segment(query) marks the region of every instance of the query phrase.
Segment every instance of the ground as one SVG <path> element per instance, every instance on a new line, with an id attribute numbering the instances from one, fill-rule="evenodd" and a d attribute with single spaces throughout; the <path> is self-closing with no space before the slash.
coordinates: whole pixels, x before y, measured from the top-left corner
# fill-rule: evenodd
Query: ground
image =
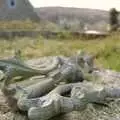
<path id="1" fill-rule="evenodd" d="M 117 120 L 115 119 L 120 118 L 120 102 L 119 100 L 115 103 L 111 103 L 109 107 L 100 106 L 96 105 L 88 105 L 87 109 L 81 112 L 82 111 L 78 112 L 74 112 L 64 115 L 58 116 L 60 117 L 55 117 L 54 120 L 92 120 L 90 119 L 95 120 Z M 98 81 L 94 80 L 96 81 L 90 81 L 101 85 L 113 86 L 115 86 L 119 87 L 120 83 L 119 78 L 120 80 L 120 73 L 118 73 L 113 71 L 107 70 L 103 70 L 99 73 L 98 71 L 98 75 L 102 76 L 102 78 L 98 79 Z M 0 120 L 12 120 L 13 115 L 11 113 L 5 101 L 5 99 L 1 92 L 0 93 Z"/>
<path id="2" fill-rule="evenodd" d="M 100 38 L 92 40 L 86 40 L 74 38 L 61 40 L 63 39 L 46 40 L 45 38 L 39 37 L 35 39 L 25 38 L 15 38 L 14 40 L 10 41 L 0 39 L 0 56 L 1 58 L 6 57 L 14 55 L 13 54 L 14 49 L 21 49 L 23 53 L 23 55 L 22 53 L 23 59 L 37 58 L 43 56 L 57 55 L 61 55 L 70 56 L 70 55 L 75 53 L 76 51 L 81 49 L 86 51 L 95 55 L 95 61 L 97 65 L 103 68 L 106 68 L 118 71 L 120 71 L 120 61 L 119 63 L 120 57 L 120 34 L 117 33 L 110 36 L 106 38 Z M 102 108 L 96 107 L 99 109 L 95 109 L 94 106 L 89 105 L 87 110 L 83 111 L 78 114 L 78 112 L 74 112 L 73 114 L 68 114 L 64 116 L 64 120 L 74 120 L 98 120 L 98 118 L 101 120 L 110 120 L 108 119 L 115 120 L 119 118 L 120 118 L 120 110 L 118 107 L 119 103 L 112 105 L 112 104 L 110 105 L 114 107 L 108 108 Z M 11 114 L 9 109 L 6 104 L 5 101 L 4 97 L 0 91 L 0 120 L 12 120 L 12 114 Z M 120 85 L 119 77 L 115 77 L 116 73 L 111 72 L 107 71 L 108 72 L 103 73 L 104 78 L 100 81 L 93 81 L 103 85 L 105 84 L 109 85 L 110 84 L 117 83 L 116 86 Z M 63 120 L 63 116 L 59 116 L 59 120 Z M 54 119 L 58 120 L 58 117 Z"/>
<path id="3" fill-rule="evenodd" d="M 0 92 L 0 120 L 12 120 L 12 114 L 9 109 L 5 101 L 5 99 L 1 91 Z"/>

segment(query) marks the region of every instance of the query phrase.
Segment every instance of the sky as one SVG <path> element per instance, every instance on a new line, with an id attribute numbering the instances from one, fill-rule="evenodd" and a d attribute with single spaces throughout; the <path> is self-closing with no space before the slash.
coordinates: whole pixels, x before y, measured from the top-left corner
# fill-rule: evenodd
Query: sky
<path id="1" fill-rule="evenodd" d="M 115 8 L 118 10 L 120 10 L 120 0 L 30 0 L 30 1 L 34 7 L 38 7 L 51 6 L 55 6 L 70 7 L 85 8 L 101 9 L 105 10 L 109 10 L 109 9 L 114 7 Z"/>

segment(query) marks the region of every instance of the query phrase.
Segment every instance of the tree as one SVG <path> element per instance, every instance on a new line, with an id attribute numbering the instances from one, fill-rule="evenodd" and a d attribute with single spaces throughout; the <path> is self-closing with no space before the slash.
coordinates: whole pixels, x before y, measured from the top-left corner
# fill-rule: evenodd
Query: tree
<path id="1" fill-rule="evenodd" d="M 118 28 L 118 14 L 119 14 L 117 10 L 115 8 L 111 8 L 109 14 L 110 18 L 109 16 L 110 27 L 111 26 L 110 30 L 112 31 L 116 31 Z"/>

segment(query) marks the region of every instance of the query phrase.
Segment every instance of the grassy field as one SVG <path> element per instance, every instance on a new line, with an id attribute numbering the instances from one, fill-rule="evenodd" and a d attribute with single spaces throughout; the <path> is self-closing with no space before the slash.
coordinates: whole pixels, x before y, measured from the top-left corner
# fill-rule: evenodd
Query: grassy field
<path id="1" fill-rule="evenodd" d="M 12 56 L 14 52 L 15 49 L 21 49 L 23 57 L 27 59 L 40 57 L 42 56 L 59 55 L 63 55 L 68 56 L 72 55 L 77 51 L 81 49 L 96 56 L 95 62 L 98 66 L 106 68 L 113 69 L 117 71 L 120 71 L 120 33 L 115 33 L 109 36 L 110 37 L 96 39 L 92 40 L 85 40 L 75 38 L 67 39 L 61 40 L 63 39 L 53 39 L 55 40 L 47 39 L 40 37 L 32 39 L 33 38 L 16 38 L 13 40 L 5 40 L 1 39 L 0 42 L 0 57 Z"/>

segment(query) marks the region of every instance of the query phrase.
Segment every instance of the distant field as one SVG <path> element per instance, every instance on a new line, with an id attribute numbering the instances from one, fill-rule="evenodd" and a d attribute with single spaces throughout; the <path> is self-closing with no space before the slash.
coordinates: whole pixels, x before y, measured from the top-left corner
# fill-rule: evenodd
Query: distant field
<path id="1" fill-rule="evenodd" d="M 22 54 L 25 59 L 35 58 L 43 56 L 58 55 L 63 55 L 68 56 L 72 55 L 77 51 L 81 49 L 96 56 L 96 60 L 95 61 L 98 66 L 116 70 L 119 71 L 120 71 L 120 33 L 115 33 L 110 36 L 106 38 L 101 39 L 87 40 L 77 39 L 73 38 L 69 39 L 65 39 L 63 40 L 58 38 L 53 40 L 49 39 L 48 40 L 44 38 L 40 37 L 32 39 L 28 38 L 16 38 L 13 40 L 5 40 L 1 39 L 0 42 L 0 57 L 5 57 L 14 55 L 13 54 L 15 49 L 21 49 L 23 53 Z"/>

